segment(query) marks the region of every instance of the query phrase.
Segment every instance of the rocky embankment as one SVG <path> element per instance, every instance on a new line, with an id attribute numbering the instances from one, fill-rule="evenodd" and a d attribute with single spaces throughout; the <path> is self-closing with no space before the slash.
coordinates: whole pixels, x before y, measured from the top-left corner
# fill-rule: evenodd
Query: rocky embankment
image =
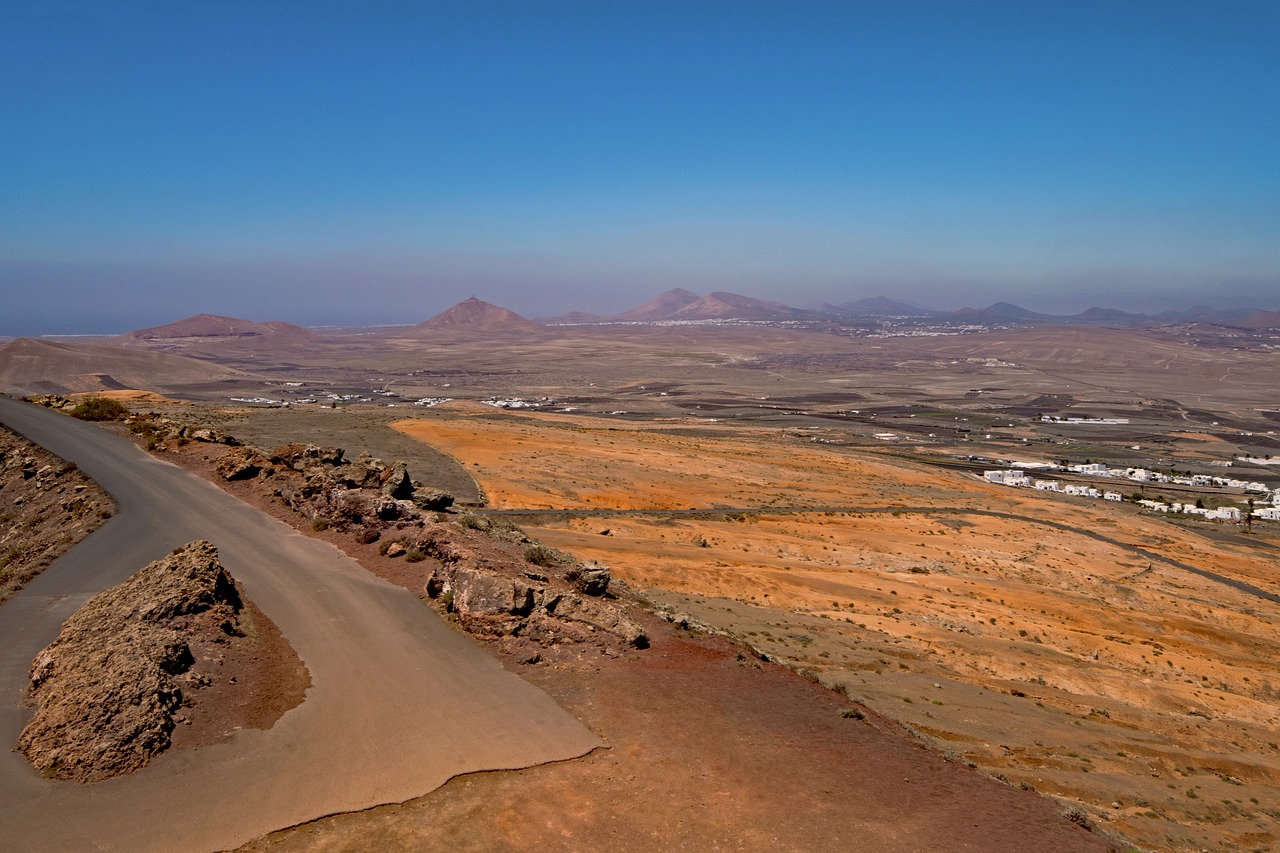
<path id="1" fill-rule="evenodd" d="M 523 659 L 535 663 L 554 651 L 591 646 L 607 651 L 646 646 L 645 632 L 626 613 L 627 605 L 613 594 L 608 568 L 578 562 L 568 555 L 540 545 L 509 524 L 469 514 L 448 513 L 454 498 L 413 479 L 402 461 L 389 464 L 365 455 L 348 462 L 342 449 L 290 443 L 269 452 L 239 445 L 225 451 L 216 464 L 217 475 L 229 482 L 251 481 L 309 523 L 313 530 L 347 534 L 359 544 L 377 543 L 380 558 L 404 563 L 389 575 L 453 617 L 468 633 L 496 639 Z"/>
<path id="2" fill-rule="evenodd" d="M 31 701 L 39 705 L 36 715 L 20 735 L 19 749 L 42 774 L 61 779 L 91 782 L 137 770 L 170 745 L 172 733 L 193 693 L 213 681 L 205 671 L 215 669 L 223 650 L 245 634 L 241 629 L 242 597 L 209 542 L 195 541 L 144 568 L 127 581 L 94 597 L 65 623 L 56 641 L 41 651 L 31 666 Z"/>
<path id="3" fill-rule="evenodd" d="M 144 415 L 131 418 L 128 428 L 155 452 L 177 451 L 193 464 L 193 446 L 214 476 L 237 489 L 290 509 L 294 521 L 334 539 L 341 547 L 378 545 L 376 559 L 352 553 L 374 572 L 411 589 L 472 634 L 496 640 L 523 660 L 533 662 L 591 648 L 608 653 L 647 646 L 645 632 L 627 612 L 630 606 L 604 566 L 576 562 L 571 556 L 540 545 L 507 522 L 452 511 L 454 496 L 414 479 L 402 461 L 388 463 L 367 454 L 349 460 L 342 448 L 295 443 L 264 451 L 212 430 L 179 425 L 160 416 Z"/>
<path id="4" fill-rule="evenodd" d="M 0 602 L 6 600 L 55 559 L 113 515 L 114 505 L 107 495 L 72 465 L 0 426 Z"/>

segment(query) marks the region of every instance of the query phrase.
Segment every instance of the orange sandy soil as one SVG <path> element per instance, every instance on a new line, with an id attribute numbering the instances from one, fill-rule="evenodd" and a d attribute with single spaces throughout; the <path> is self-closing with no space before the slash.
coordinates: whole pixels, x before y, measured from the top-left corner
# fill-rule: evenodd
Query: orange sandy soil
<path id="1" fill-rule="evenodd" d="M 1084 815 L 1066 816 L 1063 804 L 1008 786 L 923 746 L 898 725 L 782 667 L 754 659 L 738 642 L 678 629 L 641 609 L 632 613 L 643 622 L 652 647 L 622 655 L 554 655 L 551 663 L 524 665 L 490 644 L 499 662 L 549 693 L 610 745 L 581 759 L 511 772 L 480 773 L 458 778 L 423 797 L 400 804 L 325 818 L 274 833 L 245 845 L 241 851 L 511 851 L 538 850 L 643 853 L 656 850 L 820 851 L 855 850 L 873 853 L 976 851 L 1115 853 L 1126 846 L 1081 827 Z M 370 571 L 420 594 L 432 561 L 411 564 L 378 554 L 377 544 L 362 544 L 334 527 L 319 533 L 272 497 L 272 480 L 223 483 L 212 470 L 224 447 L 190 444 L 162 453 L 267 512 L 346 551 Z"/>
<path id="2" fill-rule="evenodd" d="M 399 424 L 400 429 L 462 460 L 498 508 L 637 509 L 732 507 L 902 507 L 898 514 L 845 512 L 786 515 L 547 517 L 523 525 L 533 535 L 582 559 L 598 559 L 651 597 L 795 666 L 932 738 L 939 746 L 1011 781 L 1078 804 L 1095 820 L 1145 848 L 1270 850 L 1280 846 L 1280 672 L 1280 607 L 1170 565 L 1161 555 L 1278 592 L 1275 547 L 1219 541 L 1122 506 L 990 486 L 971 477 L 783 435 L 779 431 L 690 422 L 637 424 L 561 415 L 506 413 L 459 405 Z M 969 507 L 1013 514 L 1013 519 L 909 511 L 908 507 Z"/>

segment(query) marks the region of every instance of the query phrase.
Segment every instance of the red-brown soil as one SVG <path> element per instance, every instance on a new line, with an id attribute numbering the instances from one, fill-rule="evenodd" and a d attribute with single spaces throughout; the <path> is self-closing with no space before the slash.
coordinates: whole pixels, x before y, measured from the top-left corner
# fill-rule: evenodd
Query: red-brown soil
<path id="1" fill-rule="evenodd" d="M 279 630 L 242 591 L 243 608 L 240 614 L 240 630 L 246 635 L 229 643 L 214 643 L 206 638 L 192 638 L 188 640 L 197 663 L 192 668 L 209 677 L 211 682 L 190 693 L 190 704 L 184 706 L 172 735 L 171 750 L 219 743 L 240 728 L 270 729 L 284 713 L 302 703 L 311 678 L 293 648 Z"/>
<path id="2" fill-rule="evenodd" d="M 862 720 L 840 714 L 852 704 L 784 669 L 741 656 L 738 646 L 713 638 L 682 634 L 653 620 L 653 648 L 586 667 L 516 667 L 612 745 L 581 760 L 515 772 L 461 777 L 417 801 L 331 818 L 275 834 L 241 849 L 247 851 L 459 850 L 651 850 L 1076 851 L 1116 849 L 1105 840 L 1070 822 L 1054 802 L 1001 784 L 914 742 L 898 726 L 868 711 Z"/>

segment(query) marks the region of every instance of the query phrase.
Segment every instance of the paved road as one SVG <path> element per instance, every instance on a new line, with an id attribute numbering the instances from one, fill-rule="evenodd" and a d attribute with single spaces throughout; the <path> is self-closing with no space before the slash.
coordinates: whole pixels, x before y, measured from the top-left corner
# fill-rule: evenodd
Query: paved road
<path id="1" fill-rule="evenodd" d="M 333 547 L 308 538 L 177 467 L 155 459 L 114 435 L 47 410 L 0 397 L 0 422 L 76 464 L 118 500 L 119 513 L 0 608 L 0 740 L 13 745 L 29 714 L 18 706 L 33 655 L 54 639 L 62 622 L 93 595 L 185 542 L 204 537 L 217 545 L 224 564 L 287 637 L 310 670 L 313 684 L 304 701 L 267 731 L 241 730 L 227 743 L 165 755 L 138 773 L 89 786 L 41 779 L 18 752 L 0 749 L 0 847 L 7 851 L 144 850 L 210 850 L 231 848 L 273 830 L 322 816 L 420 797 L 459 773 L 520 767 L 581 756 L 603 743 L 541 691 L 505 671 L 476 644 L 453 631 L 408 592 L 376 578 Z"/>

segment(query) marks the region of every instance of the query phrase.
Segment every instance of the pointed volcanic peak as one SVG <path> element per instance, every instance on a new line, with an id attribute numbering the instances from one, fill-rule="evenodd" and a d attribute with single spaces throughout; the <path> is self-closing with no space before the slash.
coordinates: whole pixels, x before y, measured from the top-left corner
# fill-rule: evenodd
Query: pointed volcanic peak
<path id="1" fill-rule="evenodd" d="M 743 320 L 774 321 L 804 319 L 814 319 L 817 315 L 813 312 L 808 312 L 779 303 L 762 300 L 722 291 L 717 291 L 685 306 L 670 316 L 671 320 Z"/>
<path id="2" fill-rule="evenodd" d="M 669 290 L 640 306 L 614 316 L 613 319 L 621 321 L 652 321 L 673 319 L 675 314 L 687 306 L 699 301 L 700 297 L 693 292 L 680 288 L 675 288 Z"/>
<path id="3" fill-rule="evenodd" d="M 828 312 L 856 316 L 883 317 L 920 317 L 937 316 L 939 312 L 896 301 L 884 296 L 876 296 L 824 307 Z"/>
<path id="4" fill-rule="evenodd" d="M 0 391 L 22 394 L 45 393 L 68 393 L 127 389 L 167 391 L 191 385 L 247 378 L 248 374 L 204 361 L 154 350 L 106 344 L 73 344 L 26 338 L 19 338 L 0 346 Z"/>
<path id="5" fill-rule="evenodd" d="M 513 311 L 488 303 L 473 296 L 424 322 L 412 327 L 408 330 L 410 334 L 425 333 L 456 332 L 463 333 L 472 332 L 495 333 L 524 332 L 538 332 L 543 328 Z"/>
<path id="6" fill-rule="evenodd" d="M 253 338 L 273 338 L 281 340 L 303 340 L 312 338 L 316 335 L 308 329 L 281 321 L 259 322 L 212 314 L 200 314 L 161 326 L 133 331 L 121 336 L 120 342 L 125 344 L 166 345 L 182 342 L 221 340 L 231 340 L 240 341 Z"/>

